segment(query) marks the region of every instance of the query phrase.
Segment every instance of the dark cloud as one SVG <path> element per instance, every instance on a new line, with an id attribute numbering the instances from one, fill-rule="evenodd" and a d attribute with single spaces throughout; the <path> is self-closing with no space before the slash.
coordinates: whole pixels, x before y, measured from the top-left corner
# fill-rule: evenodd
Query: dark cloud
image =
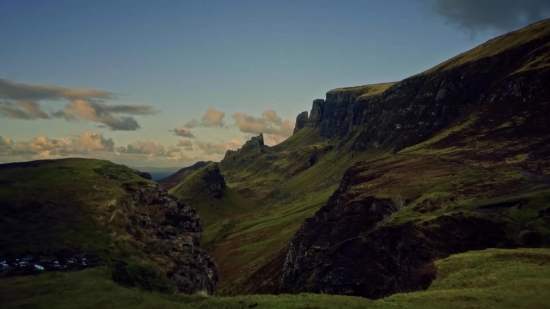
<path id="1" fill-rule="evenodd" d="M 55 86 L 16 83 L 5 79 L 0 79 L 0 102 L 0 115 L 7 118 L 24 119 L 30 120 L 40 118 L 46 119 L 51 118 L 63 118 L 69 120 L 86 120 L 100 123 L 99 127 L 107 127 L 113 130 L 119 130 L 130 131 L 139 129 L 141 125 L 131 116 L 154 115 L 160 112 L 151 106 L 144 105 L 107 104 L 102 101 L 116 98 L 113 93 L 101 90 L 88 88 L 70 88 Z M 69 102 L 64 109 L 50 114 L 46 113 L 38 103 L 42 100 L 68 100 Z"/>
<path id="2" fill-rule="evenodd" d="M 26 100 L 31 101 L 67 99 L 67 100 L 96 98 L 101 99 L 114 99 L 115 97 L 113 93 L 101 90 L 88 88 L 69 88 L 57 86 L 28 84 L 18 83 L 4 79 L 0 79 L 0 98 L 11 100 Z"/>
<path id="3" fill-rule="evenodd" d="M 41 107 L 38 102 L 28 101 L 23 101 L 13 102 L 5 100 L 0 102 L 0 115 L 7 118 L 20 119 L 31 120 L 40 118 L 45 119 L 51 118 Z"/>
<path id="4" fill-rule="evenodd" d="M 472 32 L 486 30 L 491 28 L 506 31 L 514 30 L 540 20 L 550 17 L 550 0 L 417 0 L 431 5 L 438 14 L 445 18 L 448 22 L 457 26 L 460 28 L 472 31 Z"/>

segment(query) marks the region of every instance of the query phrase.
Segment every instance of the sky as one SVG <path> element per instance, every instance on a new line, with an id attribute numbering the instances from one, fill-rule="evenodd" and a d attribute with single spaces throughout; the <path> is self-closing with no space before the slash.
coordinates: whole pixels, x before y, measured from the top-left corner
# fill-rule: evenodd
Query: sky
<path id="1" fill-rule="evenodd" d="M 306 0 L 302 1 L 224 0 L 93 0 L 0 0 L 0 163 L 64 157 L 85 157 L 105 159 L 135 167 L 185 167 L 199 160 L 221 160 L 228 149 L 237 149 L 252 136 L 263 133 L 267 145 L 280 143 L 292 134 L 296 117 L 300 112 L 310 110 L 313 99 L 324 98 L 327 91 L 337 88 L 400 80 L 421 72 L 497 36 L 550 16 L 550 0 Z"/>

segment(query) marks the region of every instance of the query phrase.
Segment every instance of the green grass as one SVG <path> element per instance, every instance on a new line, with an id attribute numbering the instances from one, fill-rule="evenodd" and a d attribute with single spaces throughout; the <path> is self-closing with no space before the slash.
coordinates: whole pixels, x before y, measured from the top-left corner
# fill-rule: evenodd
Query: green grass
<path id="1" fill-rule="evenodd" d="M 71 158 L 51 161 L 36 161 L 24 164 L 2 165 L 0 169 L 0 179 L 7 190 L 0 190 L 0 245 L 3 254 L 38 254 L 42 252 L 56 253 L 61 250 L 94 254 L 107 263 L 118 281 L 133 285 L 169 291 L 166 278 L 154 261 L 154 250 L 146 248 L 149 240 L 145 234 L 138 240 L 129 235 L 133 227 L 130 217 L 137 212 L 146 213 L 154 217 L 159 213 L 158 207 L 148 207 L 133 203 L 127 189 L 155 183 L 138 176 L 128 167 L 101 160 Z"/>
<path id="2" fill-rule="evenodd" d="M 516 31 L 502 35 L 488 41 L 483 44 L 463 53 L 420 74 L 422 75 L 449 70 L 470 62 L 474 62 L 481 59 L 491 57 L 525 44 L 531 41 L 550 36 L 550 20 L 547 19 Z M 529 66 L 519 69 L 521 70 L 542 68 L 540 67 L 548 65 L 548 57 L 540 60 L 536 59 Z"/>
<path id="3" fill-rule="evenodd" d="M 144 292 L 138 289 L 123 287 L 111 281 L 109 270 L 103 267 L 68 273 L 50 273 L 33 276 L 0 279 L 0 302 L 3 308 L 9 309 L 34 308 L 41 309 L 60 308 L 110 308 L 114 309 L 131 308 L 171 308 L 180 309 L 195 308 L 199 309 L 222 308 L 274 308 L 278 309 L 305 308 L 422 308 L 430 309 L 453 308 L 547 308 L 550 301 L 550 296 L 547 292 L 550 288 L 550 249 L 519 249 L 513 250 L 490 249 L 459 254 L 436 262 L 437 278 L 427 290 L 412 293 L 398 294 L 379 300 L 371 300 L 363 298 L 323 294 L 271 295 L 257 295 L 226 297 L 219 297 L 198 295 L 190 296 Z"/>

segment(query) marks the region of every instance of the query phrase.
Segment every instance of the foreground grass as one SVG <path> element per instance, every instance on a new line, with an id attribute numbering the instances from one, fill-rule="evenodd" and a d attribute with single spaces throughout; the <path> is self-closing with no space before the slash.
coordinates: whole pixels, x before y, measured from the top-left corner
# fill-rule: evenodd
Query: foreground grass
<path id="1" fill-rule="evenodd" d="M 393 295 L 385 299 L 371 300 L 363 298 L 322 294 L 274 295 L 258 295 L 227 297 L 188 296 L 153 293 L 120 286 L 110 280 L 109 271 L 105 268 L 98 268 L 68 273 L 51 273 L 25 277 L 7 278 L 0 280 L 0 302 L 3 308 L 39 308 L 43 309 L 56 308 L 135 308 L 205 308 L 276 308 L 280 309 L 295 308 L 463 308 L 548 308 L 550 296 L 547 292 L 550 288 L 550 249 L 523 249 L 511 250 L 490 249 L 482 251 L 474 251 L 456 255 L 437 262 L 438 277 L 427 291 Z"/>

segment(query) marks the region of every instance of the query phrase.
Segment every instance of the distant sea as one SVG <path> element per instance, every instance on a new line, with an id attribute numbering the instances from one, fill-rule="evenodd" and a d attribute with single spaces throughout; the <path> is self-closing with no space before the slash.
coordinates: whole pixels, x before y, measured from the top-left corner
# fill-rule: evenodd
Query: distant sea
<path id="1" fill-rule="evenodd" d="M 147 172 L 152 175 L 152 180 L 155 181 L 165 178 L 175 173 L 178 170 L 173 170 L 175 171 L 165 171 L 151 172 Z"/>

